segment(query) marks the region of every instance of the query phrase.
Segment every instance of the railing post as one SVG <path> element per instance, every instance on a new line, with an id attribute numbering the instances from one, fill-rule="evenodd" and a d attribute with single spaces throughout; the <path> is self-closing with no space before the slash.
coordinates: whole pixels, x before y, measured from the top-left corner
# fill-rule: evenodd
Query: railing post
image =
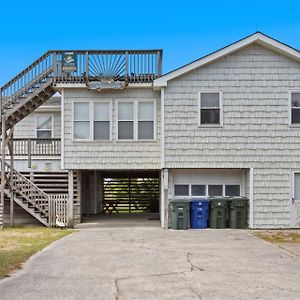
<path id="1" fill-rule="evenodd" d="M 28 161 L 28 168 L 31 169 L 31 149 L 32 151 L 31 143 L 31 139 L 28 139 L 27 143 L 28 143 L 27 147 Z"/>
<path id="2" fill-rule="evenodd" d="M 161 76 L 162 74 L 162 52 L 160 51 L 158 51 L 157 60 L 157 72 L 158 72 L 157 76 Z"/>
<path id="3" fill-rule="evenodd" d="M 88 81 L 89 77 L 89 55 L 88 51 L 86 51 L 85 56 L 85 76 L 86 76 L 85 80 Z"/>
<path id="4" fill-rule="evenodd" d="M 56 82 L 57 72 L 57 55 L 55 50 L 53 53 L 53 80 L 54 84 Z"/>

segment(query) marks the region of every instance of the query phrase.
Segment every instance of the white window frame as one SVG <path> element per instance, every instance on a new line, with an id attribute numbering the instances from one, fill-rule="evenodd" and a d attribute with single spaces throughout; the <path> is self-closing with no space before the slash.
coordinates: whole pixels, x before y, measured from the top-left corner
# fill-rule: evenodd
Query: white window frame
<path id="1" fill-rule="evenodd" d="M 294 170 L 296 171 L 292 171 L 292 185 L 291 194 L 291 198 L 293 202 L 300 202 L 300 199 L 295 199 L 295 175 L 298 174 L 300 175 L 300 170 Z"/>
<path id="2" fill-rule="evenodd" d="M 200 90 L 198 93 L 198 126 L 201 127 L 222 127 L 223 125 L 223 91 L 221 90 L 216 90 L 210 89 L 212 90 L 206 89 L 208 90 Z M 219 116 L 219 124 L 201 124 L 201 94 L 204 93 L 219 93 L 219 107 L 218 107 L 220 111 Z M 214 107 L 210 108 L 213 109 L 213 108 Z"/>
<path id="3" fill-rule="evenodd" d="M 300 93 L 300 90 L 289 90 L 288 97 L 288 108 L 289 126 L 292 127 L 300 127 L 300 123 L 292 123 L 292 93 Z M 299 109 L 300 111 L 300 108 Z"/>
<path id="4" fill-rule="evenodd" d="M 157 132 L 156 117 L 157 111 L 156 104 L 157 106 L 156 99 L 151 98 L 153 99 L 148 98 L 150 99 L 120 99 L 116 101 L 116 113 L 115 117 L 116 137 L 116 141 L 123 142 L 137 141 L 140 142 L 151 142 L 156 141 L 157 137 L 156 130 Z M 138 139 L 138 121 L 139 123 L 138 114 L 138 103 L 142 103 L 143 102 L 152 102 L 153 104 L 153 139 Z M 119 139 L 118 136 L 118 126 L 119 122 L 118 115 L 119 107 L 119 103 L 121 103 L 124 102 L 133 103 L 133 131 L 133 139 Z M 123 120 L 121 121 L 125 121 L 127 120 Z M 132 120 L 128 120 L 128 121 L 132 121 Z"/>
<path id="5" fill-rule="evenodd" d="M 235 197 L 239 197 L 243 195 L 242 186 L 242 184 L 240 183 L 177 183 L 173 185 L 173 197 L 176 199 L 181 198 L 188 199 L 203 198 L 207 198 L 209 197 L 208 192 L 208 186 L 211 185 L 218 185 L 222 186 L 222 197 L 231 197 L 229 196 L 225 196 L 225 186 L 228 185 L 238 185 L 240 188 L 240 196 L 233 196 Z M 188 185 L 189 189 L 189 195 L 187 196 L 181 196 L 175 195 L 175 185 Z M 205 187 L 205 196 L 192 196 L 192 185 L 204 185 Z"/>
<path id="6" fill-rule="evenodd" d="M 37 128 L 38 122 L 37 120 L 38 116 L 43 115 L 43 116 L 47 116 L 51 118 L 51 136 L 50 138 L 53 138 L 54 134 L 54 116 L 53 114 L 45 113 L 35 113 L 35 120 L 34 118 L 35 126 L 35 137 L 38 138 L 38 136 L 37 132 L 40 131 L 49 131 L 50 129 L 39 129 Z"/>
<path id="7" fill-rule="evenodd" d="M 99 143 L 107 142 L 112 140 L 112 100 L 110 99 L 98 99 L 96 100 L 77 100 L 72 102 L 72 140 L 78 142 L 101 142 Z M 105 140 L 98 139 L 94 139 L 94 104 L 97 103 L 108 103 L 109 105 L 109 123 L 110 121 L 109 130 L 109 139 Z M 74 134 L 74 122 L 76 122 L 74 119 L 74 111 L 75 103 L 89 103 L 89 111 L 90 121 L 89 119 L 90 127 L 89 134 L 90 138 L 88 139 L 75 139 Z"/>

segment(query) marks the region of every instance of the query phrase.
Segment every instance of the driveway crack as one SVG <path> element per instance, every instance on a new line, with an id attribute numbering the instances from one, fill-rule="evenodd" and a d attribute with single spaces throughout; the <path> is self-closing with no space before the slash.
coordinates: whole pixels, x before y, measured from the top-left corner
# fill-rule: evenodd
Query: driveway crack
<path id="1" fill-rule="evenodd" d="M 194 265 L 191 261 L 191 255 L 194 253 L 188 252 L 186 254 L 187 263 L 188 262 L 190 266 L 190 270 L 191 272 L 196 270 L 199 271 L 203 271 L 205 270 L 199 267 Z"/>
<path id="2" fill-rule="evenodd" d="M 115 279 L 114 282 L 115 287 L 116 291 L 114 300 L 119 300 L 120 298 L 120 291 L 118 281 L 118 279 Z"/>

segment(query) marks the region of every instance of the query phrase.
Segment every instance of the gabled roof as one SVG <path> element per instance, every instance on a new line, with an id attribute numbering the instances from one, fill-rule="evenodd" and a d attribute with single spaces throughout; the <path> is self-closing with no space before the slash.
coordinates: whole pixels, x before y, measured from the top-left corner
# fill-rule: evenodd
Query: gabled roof
<path id="1" fill-rule="evenodd" d="M 154 87 L 162 87 L 167 86 L 168 81 L 178 77 L 195 69 L 204 65 L 212 62 L 225 56 L 241 49 L 248 46 L 253 43 L 259 44 L 274 51 L 300 62 L 300 51 L 287 45 L 260 32 L 257 32 L 240 40 L 205 56 L 181 67 L 174 70 L 162 76 L 154 81 Z"/>

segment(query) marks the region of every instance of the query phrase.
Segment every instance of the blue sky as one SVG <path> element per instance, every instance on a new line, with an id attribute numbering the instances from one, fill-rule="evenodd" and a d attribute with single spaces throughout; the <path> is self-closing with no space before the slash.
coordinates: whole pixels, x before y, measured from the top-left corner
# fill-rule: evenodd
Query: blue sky
<path id="1" fill-rule="evenodd" d="M 161 0 L 141 1 L 98 1 L 94 0 L 78 1 L 26 1 L 2 1 L 0 9 L 0 85 L 2 85 L 49 49 L 146 49 L 160 48 L 164 49 L 163 69 L 164 73 L 169 71 L 237 40 L 258 30 L 263 32 L 296 48 L 300 49 L 300 1 L 196 1 L 165 1 Z"/>

